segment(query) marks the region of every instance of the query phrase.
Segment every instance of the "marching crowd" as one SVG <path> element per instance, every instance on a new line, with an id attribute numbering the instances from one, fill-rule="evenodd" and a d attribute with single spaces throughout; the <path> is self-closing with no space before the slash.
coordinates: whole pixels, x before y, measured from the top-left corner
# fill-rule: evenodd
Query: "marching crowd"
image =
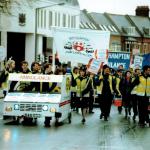
<path id="1" fill-rule="evenodd" d="M 122 113 L 123 108 L 125 111 L 125 118 L 128 118 L 129 115 L 133 114 L 132 118 L 135 122 L 138 116 L 139 126 L 144 127 L 147 123 L 150 127 L 149 111 L 148 110 L 150 94 L 150 65 L 147 65 L 142 68 L 142 72 L 138 67 L 134 70 L 125 70 L 121 64 L 116 71 L 107 65 L 103 66 L 96 75 L 92 73 L 87 71 L 88 70 L 86 66 L 82 65 L 81 67 L 75 67 L 70 70 L 71 76 L 71 106 L 72 110 L 77 111 L 81 108 L 82 118 L 81 122 L 84 123 L 86 122 L 86 117 L 87 109 L 88 107 L 89 113 L 93 113 L 93 103 L 97 95 L 97 98 L 101 112 L 99 117 L 105 121 L 108 121 L 110 115 L 112 103 L 114 98 L 122 98 L 122 105 L 118 107 L 118 113 Z M 68 70 L 67 65 L 58 65 L 55 70 L 55 72 L 52 71 L 52 66 L 50 63 L 42 64 L 42 65 L 37 62 L 33 62 L 31 65 L 31 71 L 27 61 L 21 61 L 20 69 L 16 72 L 26 74 L 30 73 L 35 74 L 45 74 L 49 75 L 52 74 L 61 75 L 65 75 Z M 7 78 L 9 74 L 15 72 L 15 60 L 8 60 L 5 66 L 5 69 L 1 72 L 0 79 L 0 86 L 3 90 L 5 96 L 7 91 Z M 43 85 L 43 90 L 46 92 L 50 92 L 56 85 L 52 84 L 51 87 L 46 87 L 51 85 Z M 15 84 L 11 84 L 10 91 L 13 90 Z M 38 85 L 35 86 L 35 90 L 39 91 L 40 90 Z M 130 112 L 133 111 L 133 113 Z"/>

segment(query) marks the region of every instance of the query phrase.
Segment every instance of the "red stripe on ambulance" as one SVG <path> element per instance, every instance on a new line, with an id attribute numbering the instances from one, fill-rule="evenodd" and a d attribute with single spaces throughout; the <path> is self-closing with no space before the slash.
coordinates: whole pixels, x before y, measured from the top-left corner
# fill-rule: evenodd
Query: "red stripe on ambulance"
<path id="1" fill-rule="evenodd" d="M 59 105 L 59 107 L 61 107 L 70 103 L 71 101 L 72 100 L 68 100 L 61 102 Z"/>

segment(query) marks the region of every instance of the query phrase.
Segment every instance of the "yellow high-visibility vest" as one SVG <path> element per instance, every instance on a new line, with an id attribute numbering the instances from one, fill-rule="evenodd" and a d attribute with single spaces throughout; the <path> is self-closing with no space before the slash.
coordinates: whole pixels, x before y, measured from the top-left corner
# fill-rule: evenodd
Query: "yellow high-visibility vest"
<path id="1" fill-rule="evenodd" d="M 140 82 L 137 86 L 136 90 L 136 94 L 139 96 L 145 96 L 146 93 L 146 96 L 150 96 L 150 77 L 146 78 L 148 79 L 144 78 L 144 76 L 140 76 L 139 79 Z"/>
<path id="2" fill-rule="evenodd" d="M 82 92 L 86 89 L 89 83 L 89 79 L 90 78 L 86 77 L 81 81 L 78 77 L 76 80 L 77 86 L 76 87 L 77 97 L 81 97 L 82 96 Z M 83 96 L 85 97 L 89 97 L 89 91 L 88 93 Z"/>
<path id="3" fill-rule="evenodd" d="M 97 85 L 97 92 L 98 94 L 102 94 L 103 84 L 103 80 L 98 87 Z M 108 78 L 108 79 L 110 87 L 111 93 L 113 93 L 112 82 L 112 78 L 113 78 L 110 74 Z M 103 76 L 100 76 L 99 79 L 103 79 Z"/>
<path id="4" fill-rule="evenodd" d="M 78 78 L 79 74 L 72 73 L 72 75 L 74 79 L 74 80 Z M 72 92 L 76 92 L 76 86 L 71 86 L 71 90 Z"/>

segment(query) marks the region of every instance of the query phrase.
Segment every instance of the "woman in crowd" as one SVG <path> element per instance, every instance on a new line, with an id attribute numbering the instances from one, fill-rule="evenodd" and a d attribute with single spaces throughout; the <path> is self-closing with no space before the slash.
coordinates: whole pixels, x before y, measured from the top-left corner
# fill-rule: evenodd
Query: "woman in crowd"
<path id="1" fill-rule="evenodd" d="M 14 73 L 15 71 L 15 61 L 11 59 L 9 59 L 6 64 L 5 67 L 0 76 L 0 86 L 3 90 L 3 93 L 5 97 L 8 90 L 8 83 L 7 84 L 8 80 L 8 77 L 9 73 Z M 16 83 L 17 82 L 12 82 L 10 85 L 10 89 L 9 90 L 12 91 L 13 90 Z"/>
<path id="2" fill-rule="evenodd" d="M 123 104 L 125 108 L 125 118 L 127 118 L 129 114 L 130 116 L 131 114 L 131 95 L 132 85 L 131 87 L 132 83 L 132 78 L 131 73 L 130 71 L 126 71 L 125 73 L 125 77 L 121 79 L 123 80 L 120 81 L 120 92 L 121 90 Z"/>
<path id="3" fill-rule="evenodd" d="M 103 67 L 103 71 L 101 76 L 100 74 L 99 81 L 99 82 L 97 86 L 97 91 L 99 99 L 101 113 L 100 118 L 101 120 L 104 116 L 104 121 L 108 121 L 108 118 L 110 114 L 111 106 L 113 98 L 113 88 L 112 84 L 113 78 L 110 74 L 110 70 L 109 66 L 105 65 Z"/>
<path id="4" fill-rule="evenodd" d="M 91 87 L 90 80 L 88 76 L 86 74 L 86 69 L 83 65 L 83 67 L 81 67 L 79 72 L 79 76 L 76 80 L 76 84 L 77 100 L 77 107 L 80 108 L 81 108 L 82 116 L 82 123 L 84 124 L 86 120 L 85 117 L 87 109 L 89 106 L 89 95 Z"/>

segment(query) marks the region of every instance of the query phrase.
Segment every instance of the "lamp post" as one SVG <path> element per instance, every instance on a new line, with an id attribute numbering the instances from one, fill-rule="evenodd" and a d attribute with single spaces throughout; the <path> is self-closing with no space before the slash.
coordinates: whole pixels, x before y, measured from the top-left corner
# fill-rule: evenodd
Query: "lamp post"
<path id="1" fill-rule="evenodd" d="M 36 60 L 37 50 L 37 29 L 38 25 L 37 27 L 38 21 L 37 23 L 38 12 L 40 9 L 49 8 L 49 7 L 58 6 L 56 5 L 61 6 L 65 4 L 64 2 L 60 2 L 62 3 L 57 3 L 53 4 L 40 7 L 35 8 L 35 58 Z"/>

